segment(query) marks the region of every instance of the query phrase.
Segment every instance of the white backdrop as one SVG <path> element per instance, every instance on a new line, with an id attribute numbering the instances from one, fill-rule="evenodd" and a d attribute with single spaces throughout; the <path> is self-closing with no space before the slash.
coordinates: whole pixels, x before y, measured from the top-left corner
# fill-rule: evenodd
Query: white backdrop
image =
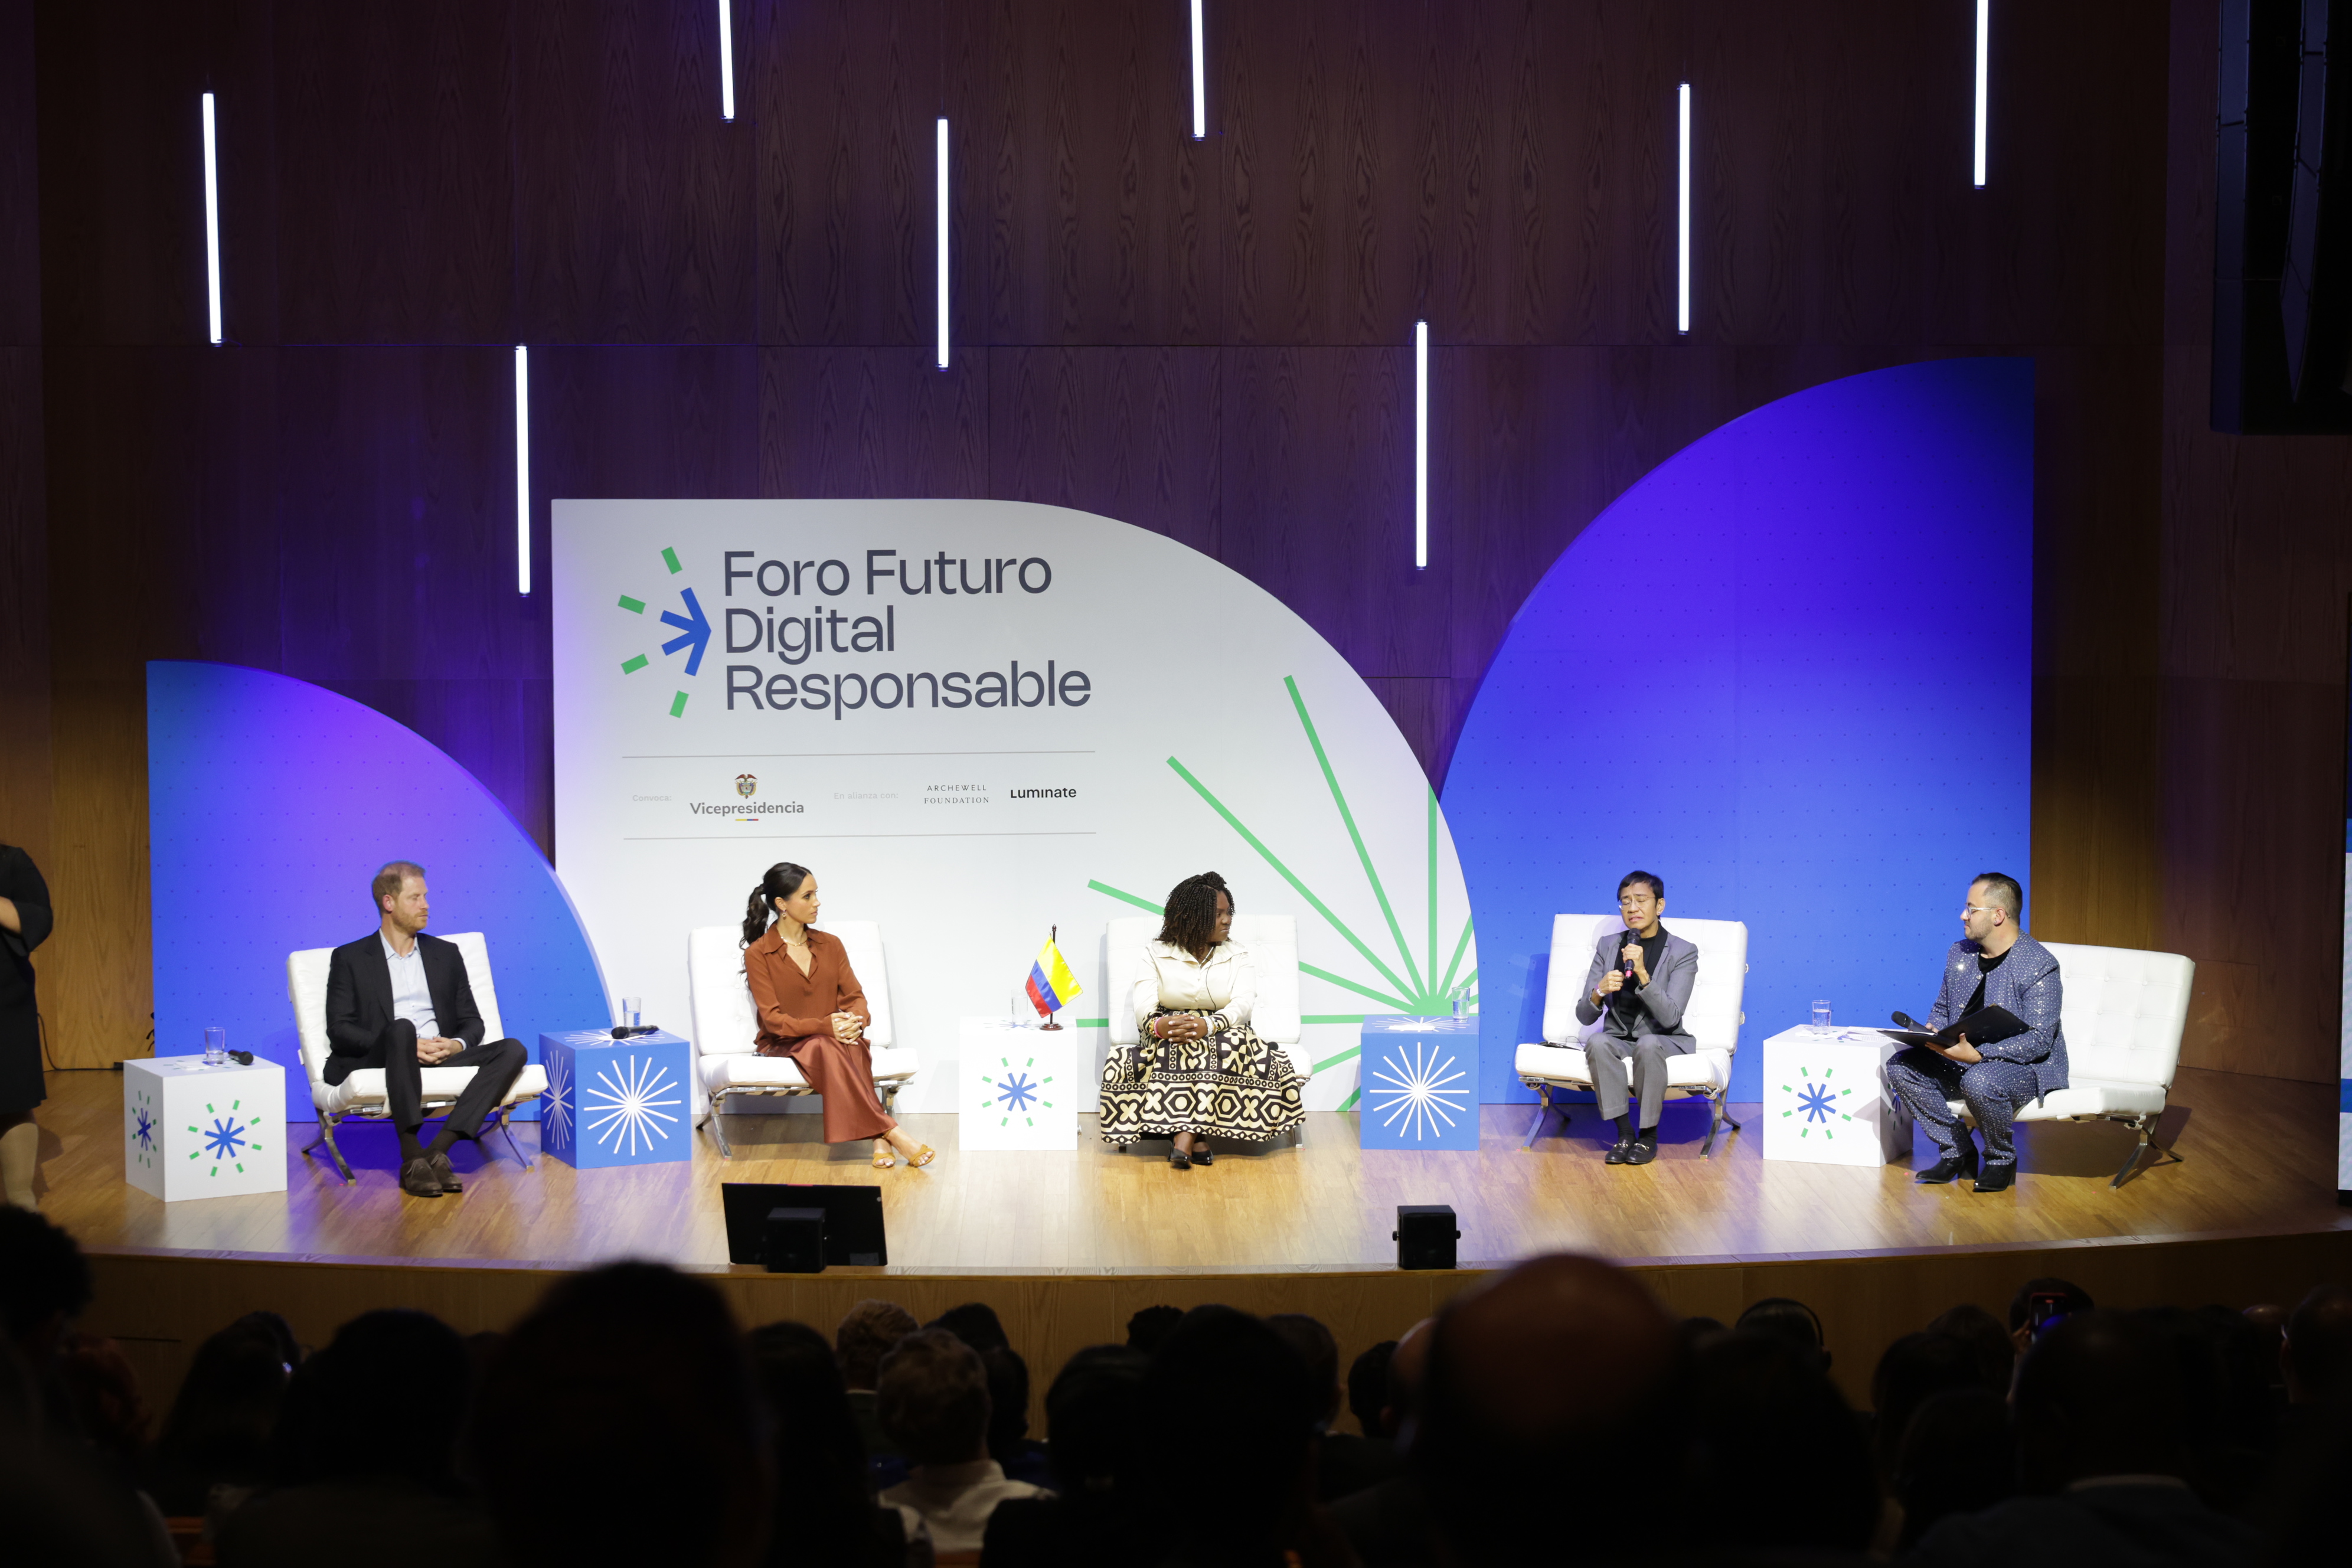
<path id="1" fill-rule="evenodd" d="M 790 859 L 815 872 L 827 915 L 881 923 L 899 1043 L 920 1051 L 925 1069 L 898 1102 L 908 1110 L 953 1108 L 960 1017 L 1005 1014 L 1052 926 L 1084 988 L 1061 1020 L 1104 1019 L 1103 928 L 1195 871 L 1222 871 L 1244 910 L 1298 918 L 1307 1056 L 1320 1066 L 1307 1098 L 1312 1110 L 1353 1103 L 1357 1015 L 1444 1011 L 1443 990 L 1475 975 L 1467 901 L 1454 847 L 1419 765 L 1380 703 L 1334 649 L 1272 596 L 1210 558 L 1160 536 L 1092 514 L 1033 504 L 984 501 L 557 501 L 552 520 L 553 671 L 557 862 L 615 995 L 645 995 L 649 1020 L 690 1035 L 685 953 L 691 927 L 740 922 L 751 889 L 769 864 Z M 1093 1026 L 1080 1059 L 1098 1069 L 1108 1035 Z M 697 608 L 709 634 L 692 674 Z"/>

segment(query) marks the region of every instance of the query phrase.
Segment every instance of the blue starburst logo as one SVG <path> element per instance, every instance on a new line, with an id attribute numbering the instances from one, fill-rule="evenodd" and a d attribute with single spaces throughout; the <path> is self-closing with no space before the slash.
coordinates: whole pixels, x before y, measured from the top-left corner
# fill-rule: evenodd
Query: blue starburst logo
<path id="1" fill-rule="evenodd" d="M 1466 1069 L 1457 1068 L 1454 1056 L 1440 1056 L 1439 1048 L 1416 1039 L 1409 1058 L 1402 1051 L 1373 1070 L 1376 1084 L 1366 1099 L 1383 1127 L 1394 1128 L 1421 1142 L 1454 1127 L 1456 1116 L 1470 1114 Z"/>
<path id="2" fill-rule="evenodd" d="M 573 1102 L 573 1079 L 566 1057 L 551 1053 L 548 1063 L 549 1088 L 546 1091 L 546 1104 L 542 1110 L 543 1138 L 550 1147 L 569 1147 L 572 1137 Z"/>
<path id="3" fill-rule="evenodd" d="M 1853 1089 L 1832 1089 L 1828 1080 L 1833 1077 L 1834 1068 L 1825 1068 L 1820 1083 L 1808 1081 L 1802 1088 L 1786 1084 L 1780 1086 L 1783 1093 L 1795 1096 L 1794 1107 L 1781 1110 L 1783 1117 L 1801 1117 L 1805 1124 L 1800 1130 L 1800 1137 L 1808 1137 L 1815 1123 L 1822 1123 L 1825 1139 L 1834 1139 L 1834 1122 L 1853 1121 L 1852 1116 L 1839 1109 L 1837 1101 L 1853 1094 Z M 1811 1080 L 1810 1068 L 1800 1068 L 1801 1076 Z"/>
<path id="4" fill-rule="evenodd" d="M 586 1131 L 594 1140 L 630 1158 L 668 1138 L 679 1118 L 666 1109 L 684 1104 L 667 1071 L 649 1057 L 629 1057 L 612 1068 L 599 1068 L 596 1087 L 586 1089 L 583 1119 Z"/>
<path id="5" fill-rule="evenodd" d="M 243 1129 L 231 1118 L 215 1118 L 212 1130 L 205 1134 L 205 1146 L 216 1160 L 233 1158 L 240 1152 L 247 1140 Z"/>
<path id="6" fill-rule="evenodd" d="M 1000 1058 L 1000 1065 L 1005 1069 L 1002 1078 L 991 1074 L 984 1081 L 987 1091 L 979 1109 L 1002 1111 L 999 1126 L 1007 1125 L 1013 1114 L 1021 1114 L 1034 1126 L 1034 1111 L 1038 1109 L 1053 1109 L 1053 1102 L 1043 1100 L 1043 1089 L 1053 1081 L 1049 1074 L 1032 1079 L 1029 1072 L 1035 1067 L 1034 1058 L 1025 1059 L 1021 1068 L 1014 1068 L 1008 1058 Z"/>
<path id="7" fill-rule="evenodd" d="M 147 1108 L 142 1107 L 137 1110 L 134 1136 L 137 1142 L 142 1150 L 152 1152 L 155 1144 L 154 1130 L 156 1125 Z"/>

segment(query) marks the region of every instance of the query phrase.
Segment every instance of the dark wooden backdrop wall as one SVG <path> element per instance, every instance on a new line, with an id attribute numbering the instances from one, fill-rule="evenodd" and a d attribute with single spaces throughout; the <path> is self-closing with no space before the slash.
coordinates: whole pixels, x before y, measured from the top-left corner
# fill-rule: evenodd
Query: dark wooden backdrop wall
<path id="1" fill-rule="evenodd" d="M 738 121 L 720 122 L 709 0 L 134 0 L 116 5 L 0 0 L 0 658 L 8 660 L 0 834 L 32 845 L 60 890 L 44 984 L 59 1058 L 92 1065 L 142 1050 L 149 1003 L 142 663 L 154 657 L 234 659 L 323 683 L 410 723 L 470 768 L 552 847 L 544 601 L 512 592 L 510 345 L 532 345 L 537 505 L 551 496 L 987 496 L 1069 504 L 1158 530 L 1216 555 L 1294 605 L 1370 680 L 1440 783 L 1462 717 L 1511 613 L 1579 528 L 1661 458 L 1741 411 L 1835 375 L 1947 353 L 2031 353 L 2039 361 L 2034 898 L 2044 935 L 2185 949 L 2204 964 L 2189 1060 L 2299 1078 L 2333 1078 L 2336 806 L 2341 798 L 2346 445 L 2216 438 L 2201 424 L 2213 0 L 1998 6 L 1990 189 L 1969 187 L 1969 1 L 1210 0 L 1210 139 L 1190 140 L 1182 0 L 737 0 Z M 1696 96 L 1696 324 L 1684 342 L 1672 323 L 1674 87 L 1687 79 Z M 931 135 L 940 112 L 954 124 L 955 364 L 931 365 Z M 228 347 L 205 345 L 197 93 L 219 93 Z M 1432 566 L 1411 570 L 1410 331 L 1425 316 L 1434 344 Z M 1952 627 L 1956 676 L 1983 629 Z M 255 758 L 257 789 L 301 789 Z"/>

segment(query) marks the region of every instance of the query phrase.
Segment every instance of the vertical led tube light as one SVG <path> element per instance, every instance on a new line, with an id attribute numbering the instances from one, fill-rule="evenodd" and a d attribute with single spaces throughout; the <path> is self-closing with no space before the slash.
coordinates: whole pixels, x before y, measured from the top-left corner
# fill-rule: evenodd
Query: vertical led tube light
<path id="1" fill-rule="evenodd" d="M 1192 138 L 1198 142 L 1205 138 L 1205 106 L 1203 0 L 1191 0 L 1190 14 Z"/>
<path id="2" fill-rule="evenodd" d="M 1428 328 L 1426 321 L 1416 321 L 1414 339 L 1414 462 L 1415 466 L 1414 494 L 1415 533 L 1414 563 L 1417 570 L 1425 568 L 1428 561 L 1428 515 L 1427 494 L 1428 461 L 1427 434 L 1428 421 Z"/>
<path id="3" fill-rule="evenodd" d="M 719 56 L 720 78 L 722 120 L 731 122 L 735 117 L 731 25 L 731 0 L 718 0 Z"/>
<path id="4" fill-rule="evenodd" d="M 1987 183 L 1987 155 L 1990 0 L 1977 0 L 1976 12 L 1973 155 L 1973 181 L 1975 188 L 1983 189 Z"/>
<path id="5" fill-rule="evenodd" d="M 1691 84 L 1685 82 L 1678 85 L 1677 302 L 1676 306 L 1677 333 L 1687 335 L 1691 329 Z"/>
<path id="6" fill-rule="evenodd" d="M 224 342 L 217 190 L 215 106 L 214 94 L 208 91 L 202 94 L 202 128 L 210 342 L 216 345 Z"/>
<path id="7" fill-rule="evenodd" d="M 514 353 L 515 442 L 516 458 L 516 550 L 518 593 L 528 595 L 531 590 L 530 441 L 528 348 L 517 344 Z"/>
<path id="8" fill-rule="evenodd" d="M 942 116 L 937 121 L 936 136 L 937 322 L 937 365 L 945 371 L 950 366 L 950 122 Z"/>

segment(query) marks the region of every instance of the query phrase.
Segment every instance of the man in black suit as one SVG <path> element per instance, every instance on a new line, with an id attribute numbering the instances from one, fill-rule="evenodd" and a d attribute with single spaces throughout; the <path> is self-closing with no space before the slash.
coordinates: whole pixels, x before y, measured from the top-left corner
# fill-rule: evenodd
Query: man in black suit
<path id="1" fill-rule="evenodd" d="M 380 917 L 379 931 L 332 951 L 326 1001 L 327 1034 L 332 1053 L 323 1076 L 337 1085 L 355 1070 L 381 1067 L 403 1158 L 401 1186 L 411 1195 L 432 1197 L 462 1190 L 446 1153 L 458 1137 L 478 1137 L 482 1123 L 521 1071 L 527 1059 L 523 1046 L 510 1038 L 483 1045 L 484 1024 L 474 999 L 462 954 L 455 945 L 423 933 L 430 911 L 423 868 L 412 863 L 394 860 L 377 872 L 372 889 Z M 422 1069 L 429 1066 L 478 1068 L 431 1142 L 421 1146 Z"/>

